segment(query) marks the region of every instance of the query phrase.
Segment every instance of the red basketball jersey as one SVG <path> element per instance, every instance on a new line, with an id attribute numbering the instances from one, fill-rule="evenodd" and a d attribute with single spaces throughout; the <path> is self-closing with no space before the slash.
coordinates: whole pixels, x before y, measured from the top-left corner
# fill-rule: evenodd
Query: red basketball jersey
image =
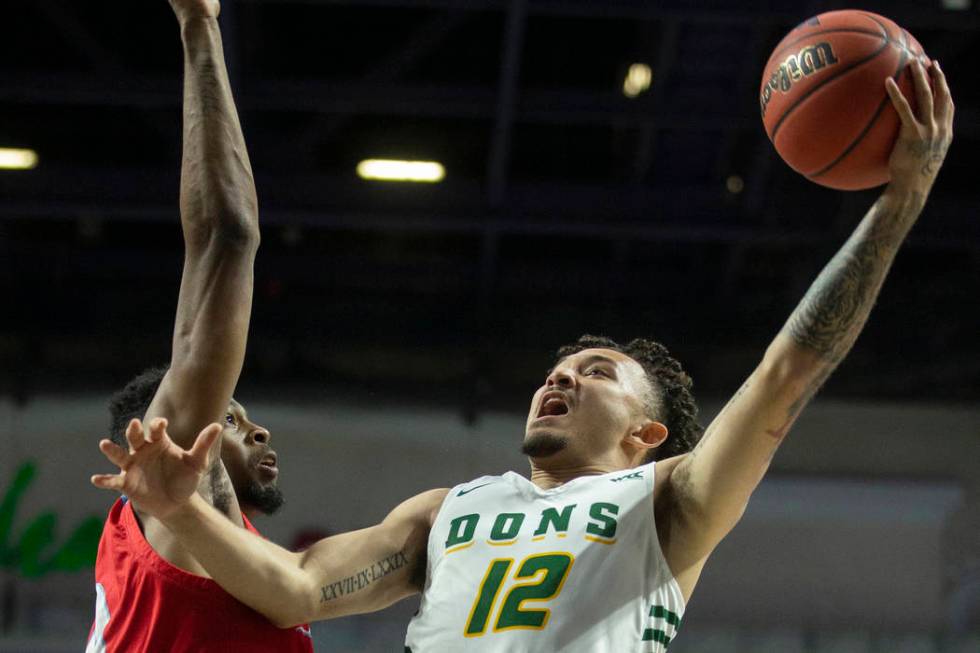
<path id="1" fill-rule="evenodd" d="M 232 597 L 214 581 L 179 569 L 158 555 L 145 539 L 129 501 L 120 498 L 111 508 L 100 541 L 95 571 L 96 587 L 96 615 L 85 653 L 143 653 L 213 652 L 242 653 L 262 652 L 313 653 L 312 640 L 308 626 L 283 629 L 275 627 L 263 616 Z M 248 520 L 244 519 L 246 528 L 257 533 Z"/>

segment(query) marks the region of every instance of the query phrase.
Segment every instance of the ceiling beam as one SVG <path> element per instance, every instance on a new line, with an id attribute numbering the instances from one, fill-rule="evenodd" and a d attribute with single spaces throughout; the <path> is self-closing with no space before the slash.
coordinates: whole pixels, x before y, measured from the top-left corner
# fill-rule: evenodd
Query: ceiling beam
<path id="1" fill-rule="evenodd" d="M 345 115 L 349 114 L 421 117 L 445 117 L 492 122 L 497 114 L 497 89 L 487 86 L 352 83 L 307 80 L 289 81 L 247 78 L 245 88 L 236 94 L 239 111 L 293 111 Z M 589 124 L 639 128 L 650 122 L 658 129 L 724 131 L 732 129 L 759 129 L 759 120 L 755 104 L 743 107 L 733 113 L 730 106 L 717 106 L 705 101 L 703 111 L 696 114 L 672 112 L 669 103 L 651 108 L 651 112 L 641 112 L 617 91 L 591 91 L 575 89 L 539 89 L 524 90 L 514 110 L 513 122 L 574 125 Z M 20 106 L 53 105 L 100 107 L 166 108 L 180 110 L 180 78 L 119 77 L 105 79 L 73 74 L 36 74 L 28 78 L 8 76 L 0 87 L 0 103 Z M 957 138 L 980 138 L 980 110 L 970 106 L 957 107 Z"/>
<path id="2" fill-rule="evenodd" d="M 597 216 L 595 220 L 569 221 L 555 220 L 553 214 L 528 215 L 503 217 L 479 211 L 464 212 L 433 209 L 411 217 L 400 211 L 324 209 L 314 210 L 267 207 L 262 212 L 263 228 L 301 225 L 324 229 L 373 232 L 520 235 L 553 236 L 677 243 L 715 243 L 792 246 L 839 242 L 839 237 L 818 225 L 813 228 L 776 231 L 764 226 L 729 226 L 678 221 L 668 223 L 654 220 L 628 223 L 610 221 L 609 216 Z M 101 205 L 93 202 L 35 200 L 26 202 L 0 201 L 0 225 L 8 221 L 78 218 L 94 216 L 107 221 L 172 222 L 176 220 L 176 206 L 156 204 Z M 980 244 L 977 240 L 951 234 L 918 234 L 904 245 L 904 249 L 979 252 Z M 696 189 L 674 188 L 679 195 L 690 196 Z M 944 209 L 933 206 L 933 210 L 939 213 Z"/>
<path id="3" fill-rule="evenodd" d="M 507 185 L 507 175 L 510 157 L 511 135 L 517 101 L 517 90 L 526 24 L 526 0 L 511 0 L 503 38 L 501 64 L 488 164 L 488 176 L 487 180 L 488 200 L 491 206 L 499 206 L 503 201 Z"/>

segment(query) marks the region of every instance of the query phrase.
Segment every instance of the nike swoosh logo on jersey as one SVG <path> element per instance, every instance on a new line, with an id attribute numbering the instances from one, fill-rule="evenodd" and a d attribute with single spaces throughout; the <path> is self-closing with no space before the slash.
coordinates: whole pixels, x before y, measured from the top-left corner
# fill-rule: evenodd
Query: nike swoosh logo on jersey
<path id="1" fill-rule="evenodd" d="M 463 496 L 463 495 L 490 484 L 493 482 L 483 484 L 479 485 L 465 489 L 461 489 L 456 496 Z"/>

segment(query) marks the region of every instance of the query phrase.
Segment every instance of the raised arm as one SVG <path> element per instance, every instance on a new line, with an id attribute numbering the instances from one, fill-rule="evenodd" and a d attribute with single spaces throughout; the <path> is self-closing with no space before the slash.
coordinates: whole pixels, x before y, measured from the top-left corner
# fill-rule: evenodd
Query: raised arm
<path id="1" fill-rule="evenodd" d="M 916 63 L 912 65 L 919 116 L 915 116 L 891 79 L 886 88 L 902 120 L 900 135 L 890 159 L 891 182 L 835 256 L 822 271 L 767 350 L 760 364 L 712 423 L 693 451 L 665 466 L 670 472 L 663 501 L 657 501 L 658 522 L 667 534 L 664 550 L 671 567 L 690 591 L 708 554 L 738 521 L 775 452 L 799 414 L 850 349 L 864 325 L 898 249 L 920 213 L 952 138 L 953 103 L 939 65 L 931 66 L 935 97 L 923 69 Z"/>
<path id="2" fill-rule="evenodd" d="M 217 18 L 219 7 L 217 0 L 170 0 L 179 22 L 184 52 L 183 149 L 180 194 L 180 212 L 185 244 L 185 258 L 176 314 L 170 366 L 145 417 L 166 416 L 175 442 L 187 446 L 205 425 L 223 418 L 243 364 L 252 299 L 253 265 L 259 241 L 257 202 L 251 169 L 226 72 Z"/>
<path id="3" fill-rule="evenodd" d="M 420 590 L 424 582 L 428 534 L 447 490 L 431 490 L 399 504 L 379 525 L 321 540 L 305 551 L 295 554 L 230 523 L 194 491 L 208 467 L 209 452 L 221 429 L 216 423 L 206 428 L 187 452 L 167 437 L 165 419 L 154 420 L 145 433 L 138 420 L 133 420 L 127 429 L 128 451 L 105 439 L 99 444 L 106 457 L 120 468 L 120 474 L 94 476 L 91 481 L 98 487 L 119 491 L 141 501 L 145 511 L 167 526 L 179 542 L 225 590 L 281 627 L 381 609 Z"/>
<path id="4" fill-rule="evenodd" d="M 185 257 L 175 322 L 170 365 L 147 412 L 145 418 L 167 417 L 175 441 L 188 446 L 201 428 L 224 417 L 242 367 L 251 310 L 254 260 L 259 243 L 257 202 L 251 169 L 225 68 L 217 19 L 219 8 L 218 0 L 169 0 L 179 22 L 184 53 L 183 147 L 180 194 L 180 215 L 185 244 Z M 174 540 L 170 532 L 142 510 L 140 499 L 133 498 L 133 506 L 142 521 L 145 537 L 157 553 L 180 568 L 202 574 L 200 566 Z M 227 515 L 241 525 L 240 508 L 215 448 L 213 473 L 199 489 L 208 501 L 220 503 Z"/>

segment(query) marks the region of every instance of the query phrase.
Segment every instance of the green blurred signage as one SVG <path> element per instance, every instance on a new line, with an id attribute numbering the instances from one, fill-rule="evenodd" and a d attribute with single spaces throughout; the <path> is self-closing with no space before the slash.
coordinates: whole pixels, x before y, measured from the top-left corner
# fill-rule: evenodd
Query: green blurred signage
<path id="1" fill-rule="evenodd" d="M 94 565 L 98 544 L 102 529 L 102 521 L 94 516 L 85 518 L 60 545 L 56 544 L 58 517 L 52 510 L 42 512 L 29 521 L 17 537 L 13 532 L 19 504 L 35 477 L 37 469 L 33 462 L 25 462 L 17 470 L 12 480 L 4 491 L 0 503 L 0 569 L 7 569 L 27 578 L 37 578 L 56 571 L 74 571 L 90 568 Z"/>

